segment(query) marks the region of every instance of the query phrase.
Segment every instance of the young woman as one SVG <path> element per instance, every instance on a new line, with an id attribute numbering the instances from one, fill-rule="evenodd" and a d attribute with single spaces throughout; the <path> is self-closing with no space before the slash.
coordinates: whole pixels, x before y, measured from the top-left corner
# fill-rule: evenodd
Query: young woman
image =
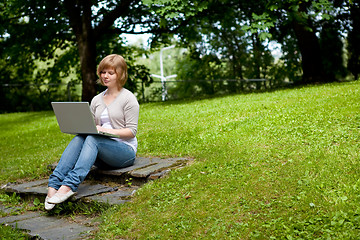
<path id="1" fill-rule="evenodd" d="M 57 204 L 63 202 L 76 193 L 78 187 L 84 180 L 93 165 L 100 168 L 113 169 L 128 167 L 134 163 L 137 147 L 137 141 L 136 137 L 139 113 L 139 105 L 134 95 L 128 90 L 123 87 L 127 80 L 127 65 L 124 59 L 119 55 L 113 54 L 104 58 L 100 63 L 97 70 L 99 78 L 99 83 L 108 88 L 93 98 L 91 102 L 91 109 L 98 130 L 120 136 L 117 138 L 112 138 L 96 135 L 78 135 L 73 138 L 63 153 L 57 166 L 49 178 L 48 189 L 48 193 L 45 202 L 45 210 L 51 210 Z"/>

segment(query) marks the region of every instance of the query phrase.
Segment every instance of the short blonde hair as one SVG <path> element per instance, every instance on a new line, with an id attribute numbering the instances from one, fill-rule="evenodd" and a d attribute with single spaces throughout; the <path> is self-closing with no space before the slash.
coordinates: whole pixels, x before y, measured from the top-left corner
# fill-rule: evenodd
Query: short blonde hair
<path id="1" fill-rule="evenodd" d="M 109 68 L 114 70 L 117 75 L 117 79 L 118 87 L 119 89 L 124 86 L 128 78 L 127 65 L 123 57 L 117 54 L 111 54 L 102 59 L 102 60 L 99 64 L 97 70 L 97 75 L 99 76 L 98 83 L 102 85 L 104 85 L 103 81 L 101 78 L 101 72 L 105 69 Z"/>

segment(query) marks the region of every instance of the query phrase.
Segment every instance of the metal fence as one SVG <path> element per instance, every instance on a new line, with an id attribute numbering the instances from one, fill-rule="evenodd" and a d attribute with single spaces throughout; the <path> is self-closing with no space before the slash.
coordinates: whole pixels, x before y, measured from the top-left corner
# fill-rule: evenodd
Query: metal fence
<path id="1" fill-rule="evenodd" d="M 73 83 L 69 82 L 67 83 L 38 83 L 40 84 L 34 83 L 29 83 L 25 84 L 21 83 L 14 83 L 2 84 L 1 86 L 4 88 L 15 88 L 32 87 L 51 86 L 58 86 L 56 87 L 62 86 L 66 86 L 66 92 L 68 100 L 71 101 L 71 97 L 72 93 L 71 90 L 71 86 L 75 86 L 74 85 Z M 76 85 L 81 85 L 79 84 L 74 84 Z"/>
<path id="2" fill-rule="evenodd" d="M 159 97 L 160 95 L 162 100 L 171 98 L 171 94 L 169 94 L 169 91 L 180 83 L 187 83 L 191 84 L 200 85 L 207 82 L 214 84 L 218 83 L 219 86 L 217 86 L 215 92 L 229 92 L 229 88 L 226 86 L 235 87 L 237 89 L 231 89 L 231 92 L 243 92 L 256 91 L 267 90 L 285 85 L 285 82 L 279 82 L 273 81 L 269 79 L 262 78 L 260 79 L 229 79 L 207 80 L 177 80 L 157 81 L 153 81 L 152 86 L 159 85 L 158 89 L 162 88 L 161 89 L 161 93 L 158 93 Z"/>
<path id="3" fill-rule="evenodd" d="M 155 80 L 148 86 L 145 87 L 141 82 L 138 82 L 138 90 L 136 94 L 138 99 L 143 102 L 152 101 L 159 101 L 170 100 L 174 99 L 172 95 L 168 92 L 178 87 L 178 84 L 182 84 L 186 83 L 193 84 L 199 84 L 207 82 L 212 84 L 221 83 L 220 85 L 223 87 L 235 82 L 237 87 L 236 92 L 243 92 L 250 91 L 265 90 L 280 86 L 279 83 L 277 83 L 268 79 L 263 78 L 261 79 L 229 79 L 207 80 L 169 80 L 165 81 Z M 64 96 L 68 101 L 72 101 L 74 96 L 78 94 L 80 97 L 81 93 L 81 83 L 75 84 L 71 82 L 66 83 L 31 83 L 25 84 L 21 83 L 17 83 L 1 84 L 2 88 L 16 88 L 20 89 L 26 87 L 46 88 L 47 87 L 58 87 L 64 86 Z M 218 91 L 222 92 L 222 89 L 215 89 Z"/>

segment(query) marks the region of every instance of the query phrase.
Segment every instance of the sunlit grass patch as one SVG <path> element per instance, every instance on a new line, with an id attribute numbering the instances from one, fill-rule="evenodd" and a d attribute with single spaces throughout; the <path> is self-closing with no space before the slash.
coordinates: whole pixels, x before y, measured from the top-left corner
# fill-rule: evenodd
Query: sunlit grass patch
<path id="1" fill-rule="evenodd" d="M 22 113 L 0 114 L 0 124 L 1 138 L 0 145 L 1 155 L 0 182 L 7 182 L 25 178 L 34 179 L 46 176 L 48 173 L 46 166 L 51 163 L 56 162 L 65 148 L 70 136 L 60 132 L 53 112 L 36 112 L 32 113 Z"/>
<path id="2" fill-rule="evenodd" d="M 232 96 L 191 102 L 142 105 L 142 122 L 143 131 L 139 130 L 140 152 L 155 155 L 189 155 L 197 159 L 193 165 L 172 173 L 169 177 L 147 185 L 140 190 L 133 203 L 108 213 L 103 224 L 106 230 L 99 232 L 99 236 L 110 239 L 115 236 L 144 239 L 173 239 L 214 238 L 218 239 L 279 238 L 328 238 L 357 237 L 359 233 L 358 224 L 359 177 L 360 115 L 360 95 L 358 82 L 351 83 L 322 85 L 267 93 Z"/>
<path id="3" fill-rule="evenodd" d="M 132 202 L 121 206 L 109 208 L 103 215 L 97 238 L 102 239 L 124 238 L 129 239 L 279 239 L 287 238 L 320 239 L 355 239 L 359 237 L 360 211 L 359 202 L 360 178 L 358 170 L 360 166 L 360 82 L 351 82 L 320 85 L 263 93 L 227 96 L 205 100 L 142 104 L 138 133 L 139 147 L 138 156 L 181 156 L 194 158 L 192 165 L 171 172 L 169 176 L 146 184 L 137 193 Z M 1 150 L 3 156 L 1 160 L 2 182 L 31 176 L 37 178 L 46 175 L 45 165 L 59 158 L 71 136 L 60 134 L 53 113 L 46 113 L 0 115 L 0 122 L 8 124 L 14 119 L 18 124 L 11 133 L 7 130 L 1 132 L 9 144 L 2 143 Z M 26 166 L 23 173 L 12 165 Z M 22 121 L 23 116 L 35 119 L 37 114 L 39 119 Z M 23 139 L 18 139 L 19 133 L 25 133 Z M 29 158 L 33 158 L 34 165 L 29 163 Z"/>

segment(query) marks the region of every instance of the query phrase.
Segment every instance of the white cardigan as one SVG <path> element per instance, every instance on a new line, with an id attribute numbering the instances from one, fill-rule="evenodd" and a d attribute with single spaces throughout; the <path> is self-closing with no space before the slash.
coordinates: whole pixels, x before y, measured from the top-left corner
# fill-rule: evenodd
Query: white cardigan
<path id="1" fill-rule="evenodd" d="M 129 128 L 132 132 L 134 136 L 136 136 L 139 116 L 139 104 L 136 98 L 133 93 L 126 89 L 122 88 L 119 94 L 116 98 L 111 104 L 107 106 L 103 100 L 104 91 L 94 97 L 91 102 L 91 110 L 93 114 L 96 124 L 100 125 L 102 111 L 103 112 L 107 107 L 108 111 L 109 117 L 112 127 L 115 129 Z"/>

